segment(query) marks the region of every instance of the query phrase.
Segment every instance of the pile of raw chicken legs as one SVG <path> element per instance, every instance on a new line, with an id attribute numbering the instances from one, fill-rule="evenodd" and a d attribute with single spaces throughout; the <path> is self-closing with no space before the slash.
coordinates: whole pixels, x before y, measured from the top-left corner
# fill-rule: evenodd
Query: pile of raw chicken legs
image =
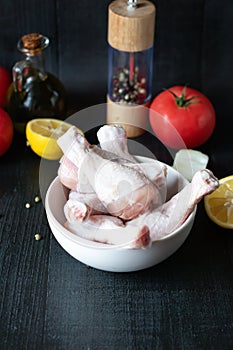
<path id="1" fill-rule="evenodd" d="M 153 242 L 161 239 L 170 234 L 184 223 L 199 201 L 206 195 L 214 191 L 219 185 L 218 180 L 209 169 L 204 169 L 196 172 L 191 182 L 167 201 L 167 166 L 159 161 L 139 162 L 128 150 L 126 131 L 121 126 L 113 125 L 104 125 L 98 130 L 97 135 L 99 142 L 99 146 L 90 144 L 84 136 L 80 134 L 77 128 L 73 126 L 62 136 L 57 141 L 64 154 L 60 161 L 58 175 L 62 184 L 70 190 L 68 199 L 64 207 L 64 211 L 66 219 L 65 227 L 70 231 L 88 240 L 129 248 L 146 248 Z"/>

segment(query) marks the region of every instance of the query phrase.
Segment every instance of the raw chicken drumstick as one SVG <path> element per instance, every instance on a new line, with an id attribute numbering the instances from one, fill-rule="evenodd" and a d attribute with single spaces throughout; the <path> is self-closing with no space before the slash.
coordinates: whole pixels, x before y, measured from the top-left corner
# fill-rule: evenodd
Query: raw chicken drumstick
<path id="1" fill-rule="evenodd" d="M 58 174 L 61 181 L 65 186 L 72 190 L 77 190 L 78 186 L 78 170 L 85 154 L 86 153 L 79 152 L 78 157 L 75 156 L 76 153 L 75 144 L 78 138 L 84 148 L 88 149 L 92 146 L 95 153 L 106 159 L 115 161 L 133 168 L 148 178 L 157 188 L 160 194 L 161 203 L 166 201 L 166 166 L 162 165 L 158 162 L 154 162 L 138 163 L 136 159 L 128 153 L 126 133 L 122 127 L 118 127 L 111 125 L 113 126 L 104 126 L 99 130 L 101 139 L 110 140 L 115 136 L 115 144 L 116 146 L 114 150 L 118 152 L 117 155 L 107 150 L 103 150 L 98 147 L 89 145 L 89 143 L 82 136 L 78 137 L 79 131 L 74 127 L 63 137 L 58 140 L 58 143 L 65 154 L 60 161 L 60 166 L 58 170 Z M 83 191 L 93 192 L 93 187 L 92 189 L 88 183 L 86 188 L 81 187 Z M 107 142 L 105 145 L 112 143 Z M 109 150 L 114 151 L 110 147 Z M 119 140 L 117 137 L 119 134 Z M 128 161 L 132 159 L 132 162 Z"/>
<path id="2" fill-rule="evenodd" d="M 104 125 L 98 130 L 97 135 L 98 141 L 99 139 L 101 149 L 111 152 L 117 155 L 122 158 L 127 160 L 133 163 L 137 163 L 137 160 L 129 153 L 128 149 L 127 138 L 126 133 L 124 128 L 118 125 Z"/>
<path id="3" fill-rule="evenodd" d="M 84 193 L 95 192 L 100 200 L 111 215 L 117 216 L 125 220 L 129 220 L 137 216 L 152 205 L 160 205 L 163 201 L 158 189 L 145 175 L 133 168 L 119 162 L 106 159 L 102 157 L 96 150 L 96 146 L 91 146 L 83 136 L 77 132 L 76 127 L 71 127 L 63 136 L 58 139 L 58 143 L 65 155 L 78 169 L 78 177 L 77 190 Z"/>
<path id="4" fill-rule="evenodd" d="M 206 195 L 214 191 L 219 185 L 217 178 L 207 169 L 197 172 L 194 176 L 192 182 L 185 187 L 165 204 L 157 188 L 164 186 L 164 178 L 160 179 L 154 175 L 160 172 L 150 162 L 141 168 L 134 158 L 130 160 L 126 157 L 128 151 L 123 132 L 120 141 L 115 140 L 115 145 L 119 145 L 113 150 L 119 154 L 112 153 L 107 150 L 102 150 L 96 146 L 91 146 L 85 138 L 77 132 L 77 128 L 73 127 L 57 141 L 64 153 L 61 163 L 62 169 L 59 169 L 59 174 L 65 184 L 69 188 L 76 188 L 70 192 L 69 199 L 66 204 L 64 210 L 67 221 L 65 225 L 72 232 L 76 233 L 80 236 L 90 240 L 131 248 L 147 247 L 153 241 L 158 240 L 171 233 L 182 224 L 194 209 L 196 204 Z M 111 131 L 118 132 L 122 129 L 111 128 Z M 104 128 L 101 132 L 108 130 L 110 128 Z"/>
<path id="5" fill-rule="evenodd" d="M 151 243 L 150 235 L 148 227 L 145 224 L 141 227 L 129 227 L 125 226 L 120 219 L 115 217 L 104 215 L 92 215 L 89 219 L 85 220 L 81 225 L 76 221 L 71 223 L 68 220 L 65 224 L 65 226 L 68 230 L 77 235 L 88 240 L 94 241 L 111 245 L 117 245 L 117 247 L 128 248 L 147 248 Z"/>
<path id="6" fill-rule="evenodd" d="M 74 216 L 66 213 L 67 222 L 66 226 L 71 232 L 76 233 L 82 237 L 92 240 L 110 244 L 122 244 L 129 248 L 147 247 L 152 242 L 161 239 L 175 230 L 183 223 L 194 209 L 196 204 L 206 195 L 214 191 L 219 186 L 219 182 L 210 170 L 204 169 L 195 174 L 191 183 L 187 185 L 167 202 L 155 210 L 146 212 L 135 219 L 128 221 L 125 225 L 117 218 L 105 215 L 91 215 L 82 222 L 87 226 L 80 225 L 80 217 Z"/>
<path id="7" fill-rule="evenodd" d="M 58 171 L 58 175 L 63 185 L 72 190 L 77 190 L 78 175 L 78 171 L 81 163 L 86 154 L 81 152 L 80 154 L 76 151 L 75 144 L 79 138 L 79 142 L 83 144 L 83 147 L 87 149 L 91 147 L 95 148 L 95 152 L 104 158 L 107 159 L 122 162 L 120 163 L 128 162 L 124 159 L 121 159 L 116 155 L 110 152 L 105 151 L 95 146 L 91 146 L 86 139 L 82 136 L 78 136 L 79 132 L 77 128 L 73 127 L 64 136 L 59 138 L 57 142 L 60 147 L 63 151 L 64 155 L 60 160 L 60 165 Z"/>
<path id="8" fill-rule="evenodd" d="M 66 216 L 68 221 L 70 222 L 73 220 L 79 220 L 81 221 L 85 219 L 91 215 L 102 214 L 108 214 L 107 210 L 106 209 L 98 198 L 95 193 L 91 193 L 85 194 L 78 192 L 74 191 L 70 191 L 69 196 L 69 198 L 65 205 L 64 209 L 65 215 Z"/>
<path id="9" fill-rule="evenodd" d="M 110 124 L 112 125 L 105 125 L 100 128 L 97 133 L 97 137 L 99 141 L 101 149 L 115 154 L 121 158 L 130 161 L 127 165 L 134 168 L 142 173 L 160 189 L 160 193 L 163 193 L 164 203 L 166 199 L 166 180 L 167 168 L 163 163 L 163 165 L 157 161 L 149 162 L 145 162 L 139 163 L 137 159 L 129 153 L 128 148 L 126 131 L 122 126 L 118 125 Z"/>
<path id="10" fill-rule="evenodd" d="M 187 185 L 167 202 L 155 210 L 146 212 L 128 223 L 130 225 L 140 225 L 143 223 L 149 227 L 151 239 L 155 241 L 160 239 L 177 229 L 187 218 L 194 209 L 196 204 L 206 195 L 214 191 L 219 185 L 218 180 L 209 169 L 205 169 L 197 172 L 194 176 L 191 183 Z"/>
<path id="11" fill-rule="evenodd" d="M 58 175 L 62 184 L 71 190 L 75 190 L 77 188 L 78 170 L 77 166 L 73 165 L 75 164 L 65 156 L 62 156 L 61 160 L 60 158 L 60 165 L 58 171 Z"/>

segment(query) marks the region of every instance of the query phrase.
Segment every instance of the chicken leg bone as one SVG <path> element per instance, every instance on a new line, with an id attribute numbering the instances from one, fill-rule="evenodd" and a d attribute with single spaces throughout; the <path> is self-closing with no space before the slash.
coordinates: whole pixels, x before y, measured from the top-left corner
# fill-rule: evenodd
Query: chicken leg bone
<path id="1" fill-rule="evenodd" d="M 140 225 L 142 222 L 149 227 L 152 241 L 159 240 L 172 232 L 180 226 L 187 218 L 194 209 L 197 203 L 206 195 L 214 191 L 219 185 L 218 180 L 209 169 L 205 169 L 197 172 L 194 176 L 191 183 L 187 185 L 167 202 L 153 211 L 142 214 L 137 218 L 127 223 L 130 225 Z"/>
<path id="2" fill-rule="evenodd" d="M 91 146 L 85 138 L 79 133 L 75 127 L 71 127 L 62 137 L 58 139 L 58 143 L 69 160 L 73 162 L 78 169 L 77 191 L 84 193 L 90 193 L 95 192 L 99 199 L 107 209 L 110 214 L 114 215 L 126 220 L 130 220 L 138 215 L 152 204 L 157 206 L 162 203 L 160 194 L 158 189 L 146 176 L 135 169 L 129 167 L 123 163 L 115 161 L 116 156 L 112 159 L 103 158 L 100 152 L 96 150 L 97 146 Z"/>
<path id="3" fill-rule="evenodd" d="M 151 204 L 159 206 L 162 202 L 158 188 L 143 174 L 136 170 L 124 164 L 104 159 L 91 148 L 90 148 L 80 167 L 78 175 L 78 190 L 82 192 L 87 190 L 86 186 L 88 182 L 96 193 L 99 199 L 107 209 L 110 214 L 126 220 L 130 220 L 138 215 L 143 211 L 149 208 Z"/>
<path id="4" fill-rule="evenodd" d="M 137 160 L 129 153 L 128 149 L 126 132 L 125 132 L 124 128 L 119 125 L 104 125 L 99 129 L 97 133 L 97 137 L 100 143 L 101 149 L 111 152 L 117 155 L 122 158 L 127 160 L 133 163 L 137 163 Z"/>
<path id="5" fill-rule="evenodd" d="M 129 227 L 125 226 L 120 219 L 115 217 L 104 215 L 91 215 L 88 219 L 84 220 L 80 225 L 79 222 L 74 223 L 66 222 L 65 226 L 68 230 L 77 235 L 88 240 L 116 246 L 116 244 L 118 248 L 137 248 L 145 248 L 149 247 L 151 243 L 150 234 L 147 226 L 145 224 L 141 227 Z"/>
<path id="6" fill-rule="evenodd" d="M 73 126 L 61 137 L 58 139 L 58 143 L 65 155 L 60 159 L 60 166 L 58 170 L 58 174 L 61 181 L 68 189 L 77 190 L 87 194 L 94 193 L 94 189 L 91 185 L 85 173 L 79 174 L 80 166 L 84 164 L 83 159 L 86 163 L 86 157 L 90 150 L 102 159 L 110 160 L 120 164 L 126 165 L 134 169 L 133 173 L 140 172 L 143 178 L 147 177 L 149 183 L 153 183 L 156 188 L 154 191 L 158 194 L 154 197 L 153 202 L 155 205 L 162 204 L 166 198 L 166 167 L 158 162 L 142 163 L 136 163 L 136 159 L 128 153 L 126 133 L 123 128 L 111 126 L 102 127 L 100 135 L 115 135 L 116 138 L 115 143 L 118 150 L 118 154 L 110 153 L 114 149 L 104 150 L 100 149 L 99 147 L 90 145 L 86 139 L 80 134 L 77 128 Z M 128 154 L 128 158 L 134 162 L 131 162 L 125 158 L 127 157 L 122 158 L 120 157 Z M 119 140 L 117 139 L 118 133 L 120 136 Z"/>
<path id="7" fill-rule="evenodd" d="M 64 212 L 67 219 L 71 224 L 77 220 L 82 221 L 91 215 L 102 214 L 108 214 L 107 210 L 99 200 L 95 193 L 85 194 L 83 194 L 79 192 L 74 191 L 70 191 L 69 196 L 69 198 L 64 207 Z"/>
<path id="8" fill-rule="evenodd" d="M 126 159 L 129 163 L 127 165 L 141 172 L 160 189 L 163 202 L 165 202 L 166 196 L 166 178 L 167 170 L 166 166 L 157 161 L 149 162 L 143 163 L 145 162 L 140 163 L 134 156 L 129 153 L 128 149 L 126 132 L 124 128 L 119 125 L 105 125 L 100 128 L 97 133 L 98 141 L 99 139 L 101 149 L 115 154 L 122 159 Z"/>

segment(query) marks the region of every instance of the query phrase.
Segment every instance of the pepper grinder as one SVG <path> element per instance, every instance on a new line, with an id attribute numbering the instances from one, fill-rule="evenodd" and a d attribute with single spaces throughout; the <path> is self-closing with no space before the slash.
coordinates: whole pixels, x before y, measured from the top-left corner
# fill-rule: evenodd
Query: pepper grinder
<path id="1" fill-rule="evenodd" d="M 128 137 L 135 137 L 141 135 L 146 131 L 148 123 L 148 109 L 151 97 L 153 58 L 154 28 L 155 24 L 155 8 L 154 4 L 147 0 L 127 0 L 116 0 L 109 4 L 108 13 L 108 42 L 109 46 L 108 57 L 108 79 L 107 112 L 107 124 L 121 124 L 125 129 Z"/>

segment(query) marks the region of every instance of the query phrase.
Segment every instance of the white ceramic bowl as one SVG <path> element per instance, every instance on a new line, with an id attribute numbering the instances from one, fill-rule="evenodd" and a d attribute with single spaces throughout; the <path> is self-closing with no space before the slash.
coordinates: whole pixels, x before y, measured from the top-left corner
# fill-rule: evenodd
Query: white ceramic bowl
<path id="1" fill-rule="evenodd" d="M 173 232 L 162 239 L 153 243 L 148 249 L 131 249 L 119 248 L 109 245 L 91 241 L 82 238 L 72 233 L 63 226 L 66 220 L 63 211 L 64 205 L 67 199 L 68 193 L 67 189 L 62 184 L 57 176 L 48 188 L 45 201 L 45 207 L 48 220 L 51 229 L 55 237 L 61 246 L 74 258 L 87 265 L 102 270 L 116 272 L 127 272 L 141 270 L 155 265 L 163 261 L 175 252 L 184 242 L 190 232 L 195 218 L 196 208 L 182 225 Z M 168 198 L 176 193 L 187 184 L 187 180 L 171 167 L 168 166 L 167 182 Z M 142 157 L 137 157 L 141 161 L 154 161 L 153 159 Z"/>

